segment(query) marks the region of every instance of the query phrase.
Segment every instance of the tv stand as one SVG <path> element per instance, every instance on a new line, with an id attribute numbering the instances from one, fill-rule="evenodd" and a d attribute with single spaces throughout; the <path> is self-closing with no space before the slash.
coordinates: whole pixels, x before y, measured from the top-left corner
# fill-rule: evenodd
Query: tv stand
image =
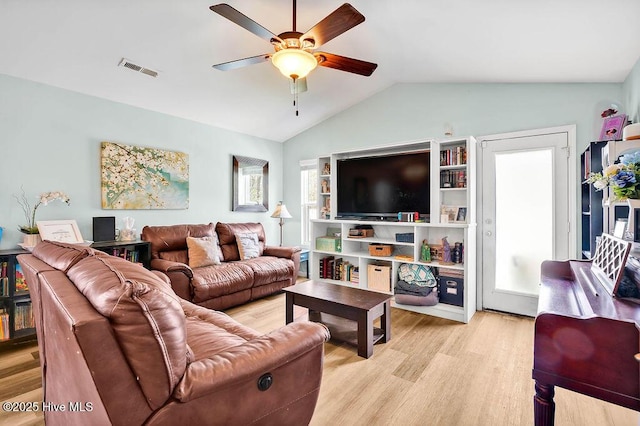
<path id="1" fill-rule="evenodd" d="M 474 224 L 453 223 L 445 224 L 434 224 L 428 223 L 350 220 L 326 220 L 318 219 L 311 222 L 313 238 L 326 236 L 330 230 L 340 228 L 340 241 L 338 250 L 327 250 L 312 248 L 310 266 L 312 279 L 373 291 L 380 291 L 392 295 L 398 280 L 398 270 L 403 263 L 417 263 L 435 268 L 439 272 L 457 273 L 462 283 L 462 306 L 450 304 L 443 301 L 434 306 L 424 306 L 400 304 L 392 300 L 392 306 L 402 309 L 468 323 L 476 311 L 475 247 L 476 231 Z M 447 237 L 452 248 L 457 241 L 464 244 L 463 263 L 443 263 L 434 258 L 427 262 L 420 262 L 422 242 L 426 239 L 431 247 L 440 245 L 443 237 Z M 320 278 L 320 262 L 324 258 L 340 261 L 342 265 L 350 265 L 358 268 L 359 277 L 357 282 L 352 281 L 344 275 L 330 274 L 331 278 Z M 364 224 L 370 225 L 373 236 L 349 236 L 351 230 Z M 370 244 L 391 246 L 391 253 L 383 256 L 372 254 L 369 248 Z M 386 267 L 386 282 L 380 282 L 380 275 L 371 275 L 370 266 Z M 397 241 L 397 234 L 413 234 L 413 241 Z M 384 284 L 384 288 L 379 285 Z"/>

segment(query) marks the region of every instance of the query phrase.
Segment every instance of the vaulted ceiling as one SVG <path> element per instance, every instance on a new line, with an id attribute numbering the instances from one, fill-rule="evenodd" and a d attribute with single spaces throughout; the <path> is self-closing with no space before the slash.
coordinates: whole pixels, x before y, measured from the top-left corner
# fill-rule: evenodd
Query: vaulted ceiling
<path id="1" fill-rule="evenodd" d="M 230 71 L 214 70 L 212 64 L 273 52 L 271 44 L 209 10 L 215 2 L 164 0 L 27 0 L 1 0 L 0 5 L 0 73 L 31 80 L 276 141 L 284 141 L 397 82 L 623 82 L 640 56 L 640 0 L 620 0 L 613 2 L 589 0 L 354 0 L 350 3 L 366 17 L 366 21 L 325 44 L 321 50 L 377 63 L 378 68 L 370 78 L 318 66 L 308 77 L 308 91 L 300 94 L 299 117 L 295 115 L 288 81 L 268 62 Z M 276 34 L 292 29 L 292 0 L 227 0 L 230 5 Z M 342 1 L 297 1 L 297 29 L 303 33 L 341 5 Z M 123 58 L 159 73 L 155 78 L 117 66 Z"/>

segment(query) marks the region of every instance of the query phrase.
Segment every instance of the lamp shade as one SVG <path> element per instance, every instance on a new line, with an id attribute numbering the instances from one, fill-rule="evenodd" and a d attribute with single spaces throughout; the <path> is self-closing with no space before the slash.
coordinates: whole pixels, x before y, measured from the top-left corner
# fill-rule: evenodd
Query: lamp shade
<path id="1" fill-rule="evenodd" d="M 310 53 L 304 50 L 295 48 L 290 48 L 277 51 L 272 57 L 272 64 L 277 67 L 284 76 L 295 79 L 303 78 L 307 76 L 309 72 L 313 70 L 317 65 L 317 59 Z"/>
<path id="2" fill-rule="evenodd" d="M 291 214 L 288 211 L 285 205 L 280 202 L 276 207 L 276 208 L 274 212 L 271 216 L 273 218 L 282 218 L 284 219 L 288 218 L 292 218 Z"/>

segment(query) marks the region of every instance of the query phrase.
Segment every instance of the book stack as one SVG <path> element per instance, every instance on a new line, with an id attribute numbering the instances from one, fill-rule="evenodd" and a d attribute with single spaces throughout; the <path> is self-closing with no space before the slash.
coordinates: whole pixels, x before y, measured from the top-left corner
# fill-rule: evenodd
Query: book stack
<path id="1" fill-rule="evenodd" d="M 359 268 L 347 261 L 341 258 L 336 258 L 333 256 L 327 256 L 320 259 L 319 270 L 319 277 L 322 279 L 328 279 L 340 281 L 347 281 L 356 284 L 359 282 Z"/>
<path id="2" fill-rule="evenodd" d="M 139 252 L 136 250 L 130 250 L 126 248 L 113 248 L 111 254 L 116 257 L 120 257 L 131 262 L 136 263 L 140 263 L 139 260 Z"/>
<path id="3" fill-rule="evenodd" d="M 440 172 L 440 188 L 467 188 L 467 179 L 466 170 L 444 170 Z"/>
<path id="4" fill-rule="evenodd" d="M 443 166 L 459 165 L 463 165 L 467 164 L 467 152 L 466 147 L 460 146 L 440 151 L 440 165 Z"/>
<path id="5" fill-rule="evenodd" d="M 5 309 L 0 309 L 0 341 L 4 340 L 8 340 L 10 338 L 9 325 L 9 315 L 6 311 Z"/>
<path id="6" fill-rule="evenodd" d="M 5 261 L 0 263 L 0 296 L 9 296 L 9 279 L 7 275 L 7 272 L 8 262 Z"/>
<path id="7" fill-rule="evenodd" d="M 20 304 L 16 303 L 14 313 L 14 329 L 17 331 L 23 329 L 30 328 L 34 328 L 35 324 L 33 315 L 32 304 L 28 303 Z"/>

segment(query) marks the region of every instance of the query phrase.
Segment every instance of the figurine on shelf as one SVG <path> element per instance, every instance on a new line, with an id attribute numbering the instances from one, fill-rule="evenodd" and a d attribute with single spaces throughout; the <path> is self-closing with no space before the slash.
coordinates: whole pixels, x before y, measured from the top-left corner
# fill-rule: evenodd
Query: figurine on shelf
<path id="1" fill-rule="evenodd" d="M 321 192 L 324 194 L 326 194 L 330 192 L 329 184 L 327 180 L 325 179 L 324 178 L 321 182 L 321 186 L 322 186 Z"/>
<path id="2" fill-rule="evenodd" d="M 429 262 L 431 261 L 431 257 L 430 248 L 426 239 L 424 239 L 422 244 L 421 251 L 421 256 L 420 260 L 424 262 Z"/>
<path id="3" fill-rule="evenodd" d="M 330 165 L 329 163 L 325 163 L 324 166 L 322 173 L 322 175 L 330 175 Z"/>
<path id="4" fill-rule="evenodd" d="M 450 264 L 452 263 L 451 252 L 451 248 L 446 236 L 442 238 L 442 242 L 443 252 L 442 263 L 446 264 Z"/>

